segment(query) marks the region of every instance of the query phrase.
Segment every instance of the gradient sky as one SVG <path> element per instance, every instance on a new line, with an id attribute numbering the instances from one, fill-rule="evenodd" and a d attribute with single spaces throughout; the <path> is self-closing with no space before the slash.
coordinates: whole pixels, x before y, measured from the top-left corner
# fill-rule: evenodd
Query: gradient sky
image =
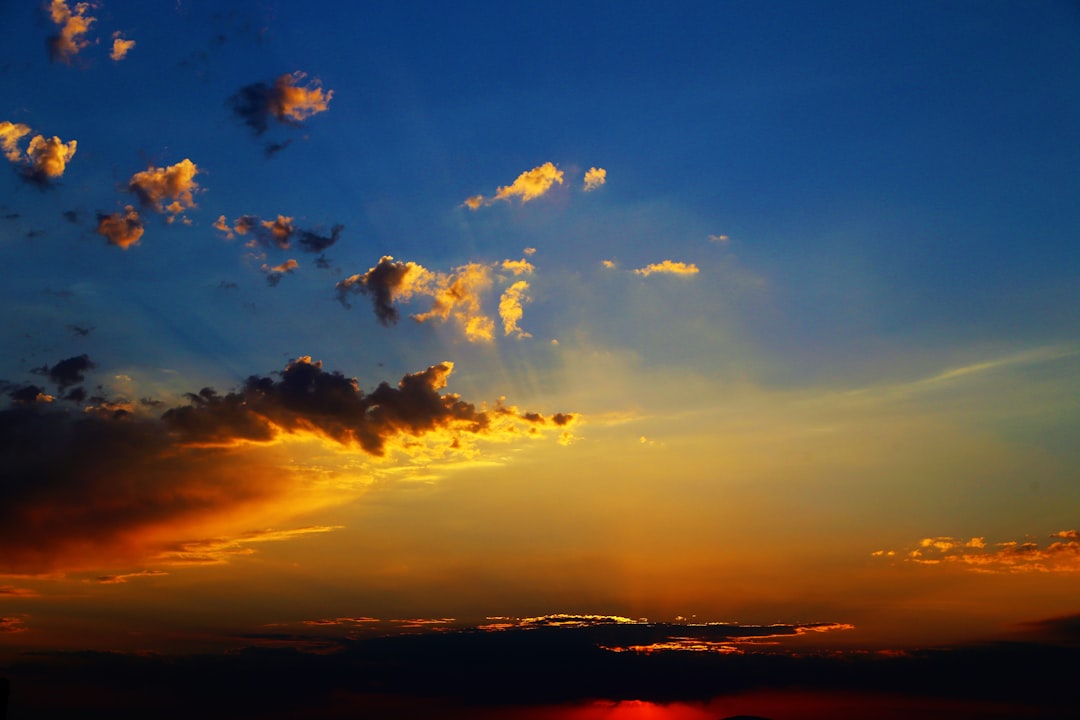
<path id="1" fill-rule="evenodd" d="M 555 3 L 519 7 L 493 3 L 55 2 L 0 5 L 0 246 L 5 267 L 0 330 L 0 661 L 66 651 L 212 653 L 248 646 L 326 648 L 364 638 L 471 627 L 511 633 L 556 613 L 575 617 L 574 627 L 666 627 L 637 650 L 687 629 L 703 649 L 741 656 L 745 632 L 777 651 L 907 651 L 1075 631 L 1080 585 L 1080 13 L 1071 1 Z M 757 706 L 578 706 L 579 717 L 705 717 L 735 711 L 782 716 L 785 699 L 760 699 Z M 645 699 L 584 690 L 572 698 L 627 703 Z M 803 718 L 844 712 L 805 700 Z"/>

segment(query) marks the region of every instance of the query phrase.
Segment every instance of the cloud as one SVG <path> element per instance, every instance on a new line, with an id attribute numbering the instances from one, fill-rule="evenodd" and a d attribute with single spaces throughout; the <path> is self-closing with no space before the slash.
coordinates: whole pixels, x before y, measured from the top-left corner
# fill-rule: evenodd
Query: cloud
<path id="1" fill-rule="evenodd" d="M 20 166 L 24 177 L 40 184 L 46 184 L 64 174 L 68 163 L 77 151 L 77 141 L 73 140 L 65 143 L 58 137 L 47 138 L 42 135 L 35 135 L 30 141 L 24 155 L 19 146 L 20 140 L 32 131 L 28 126 L 5 121 L 0 124 L 0 147 L 9 161 Z"/>
<path id="2" fill-rule="evenodd" d="M 2 121 L 0 124 L 0 147 L 9 161 L 13 163 L 18 163 L 22 157 L 22 152 L 19 146 L 20 139 L 31 133 L 31 128 L 26 125 L 13 123 L 9 121 Z"/>
<path id="3" fill-rule="evenodd" d="M 50 37 L 48 43 L 51 59 L 70 63 L 77 53 L 89 44 L 84 37 L 96 19 L 87 14 L 93 5 L 88 2 L 75 3 L 73 10 L 64 0 L 52 0 L 49 6 L 49 14 L 52 21 L 59 29 L 57 34 Z"/>
<path id="4" fill-rule="evenodd" d="M 214 228 L 225 234 L 226 239 L 234 239 L 236 235 L 246 236 L 250 234 L 252 238 L 246 246 L 250 247 L 289 249 L 292 245 L 292 239 L 297 237 L 297 244 L 302 251 L 310 253 L 319 253 L 334 245 L 339 239 L 344 226 L 340 224 L 333 225 L 329 235 L 322 235 L 313 230 L 300 228 L 294 225 L 294 217 L 279 215 L 273 220 L 263 220 L 257 215 L 244 215 L 236 218 L 230 227 L 226 215 L 221 215 L 213 224 Z"/>
<path id="5" fill-rule="evenodd" d="M 250 531 L 233 538 L 217 538 L 177 543 L 160 551 L 153 559 L 171 565 L 218 565 L 227 563 L 231 558 L 240 555 L 249 555 L 255 552 L 249 545 L 267 542 L 278 542 L 313 534 L 320 534 L 342 529 L 343 526 L 308 526 L 283 530 L 270 529 L 257 531 Z"/>
<path id="6" fill-rule="evenodd" d="M 123 213 L 98 214 L 97 232 L 106 238 L 109 244 L 115 245 L 125 250 L 134 244 L 138 244 L 144 232 L 144 228 L 138 212 L 132 206 L 128 205 Z"/>
<path id="7" fill-rule="evenodd" d="M 0 598 L 8 597 L 9 598 L 15 597 L 20 598 L 24 598 L 39 597 L 40 595 L 37 591 L 27 588 L 22 588 L 8 585 L 0 586 Z"/>
<path id="8" fill-rule="evenodd" d="M 96 367 L 87 354 L 83 354 L 60 361 L 51 367 L 42 368 L 41 373 L 47 375 L 58 387 L 62 391 L 69 387 L 83 382 L 87 371 Z"/>
<path id="9" fill-rule="evenodd" d="M 606 183 L 606 169 L 591 167 L 584 175 L 583 184 L 583 190 L 586 192 L 594 191 Z"/>
<path id="10" fill-rule="evenodd" d="M 371 296 L 376 316 L 382 324 L 388 326 L 397 322 L 399 315 L 395 303 L 409 301 L 416 297 L 429 297 L 433 302 L 428 310 L 411 315 L 412 320 L 422 323 L 431 321 L 454 322 L 470 342 L 491 342 L 495 335 L 495 321 L 484 312 L 484 296 L 498 283 L 507 283 L 506 277 L 496 275 L 493 271 L 504 270 L 515 276 L 532 274 L 536 268 L 526 260 L 506 260 L 488 264 L 474 262 L 459 266 L 448 272 L 431 271 L 416 263 L 396 261 L 392 256 L 383 256 L 377 265 L 362 274 L 353 275 L 337 283 L 337 298 L 345 307 L 349 307 L 348 295 L 363 294 Z M 499 302 L 499 310 L 506 329 L 508 318 L 511 329 L 505 333 L 522 337 L 530 336 L 517 327 L 523 304 L 527 302 L 528 282 L 520 281 L 505 288 Z"/>
<path id="11" fill-rule="evenodd" d="M 290 273 L 299 267 L 299 263 L 294 259 L 291 258 L 280 264 L 275 266 L 264 264 L 260 268 L 266 275 L 269 285 L 273 287 L 278 285 L 284 275 Z"/>
<path id="12" fill-rule="evenodd" d="M 974 537 L 967 540 L 945 536 L 922 539 L 915 548 L 900 550 L 879 550 L 872 553 L 875 557 L 901 558 L 906 562 L 921 565 L 950 566 L 983 573 L 1019 573 L 1032 572 L 1051 573 L 1080 571 L 1080 530 L 1065 530 L 1049 534 L 1049 542 L 1042 544 L 1032 540 L 1018 541 L 1006 541 L 989 544 L 981 537 Z"/>
<path id="13" fill-rule="evenodd" d="M 691 263 L 678 262 L 670 260 L 663 260 L 662 262 L 650 264 L 641 268 L 632 271 L 636 274 L 645 277 L 654 274 L 667 274 L 688 276 L 699 273 L 699 269 L 695 264 Z"/>
<path id="14" fill-rule="evenodd" d="M 136 45 L 136 41 L 123 38 L 121 32 L 118 31 L 113 33 L 113 40 L 112 49 L 110 53 L 110 58 L 117 62 L 125 58 L 128 52 Z"/>
<path id="15" fill-rule="evenodd" d="M 177 164 L 162 168 L 153 167 L 135 174 L 131 177 L 128 187 L 140 200 L 145 205 L 160 213 L 168 214 L 170 223 L 185 210 L 195 208 L 194 194 L 200 188 L 194 178 L 200 169 L 190 160 L 185 158 Z"/>
<path id="16" fill-rule="evenodd" d="M 476 406 L 444 390 L 454 365 L 446 361 L 364 393 L 356 380 L 323 369 L 321 363 L 302 356 L 275 376 L 251 375 L 239 389 L 222 395 L 209 387 L 187 396 L 187 402 L 153 417 L 150 407 L 95 399 L 93 408 L 81 408 L 69 401 L 43 402 L 44 390 L 31 385 L 8 393 L 13 403 L 0 411 L 0 548 L 0 573 L 40 574 L 62 570 L 123 568 L 149 561 L 175 563 L 240 554 L 251 544 L 315 531 L 311 529 L 235 534 L 236 525 L 264 513 L 294 515 L 303 507 L 332 501 L 315 495 L 283 442 L 315 437 L 374 459 L 394 453 L 420 453 L 422 437 L 451 453 L 466 452 L 474 440 L 512 441 L 561 431 L 577 419 L 567 414 L 544 416 L 501 404 Z M 230 529 L 220 540 L 189 540 L 192 530 L 212 524 Z M 64 383 L 78 378 L 89 361 L 56 364 Z"/>
<path id="17" fill-rule="evenodd" d="M 518 177 L 511 185 L 498 187 L 494 196 L 490 198 L 486 198 L 482 195 L 473 196 L 466 199 L 463 204 L 470 209 L 475 210 L 500 200 L 508 201 L 515 197 L 519 198 L 521 203 L 527 202 L 540 197 L 547 193 L 556 184 L 562 184 L 564 175 L 563 171 L 557 169 L 553 163 L 547 162 L 542 165 L 522 173 Z"/>
<path id="18" fill-rule="evenodd" d="M 513 335 L 518 338 L 532 336 L 518 327 L 518 323 L 521 319 L 523 314 L 523 305 L 531 300 L 527 294 L 529 287 L 528 281 L 522 280 L 515 283 L 505 290 L 500 299 L 499 306 L 499 314 L 503 322 L 504 334 L 508 336 Z"/>
<path id="19" fill-rule="evenodd" d="M 99 584 L 126 584 L 130 578 L 152 577 L 167 576 L 169 573 L 159 570 L 143 570 L 134 572 L 99 576 L 94 581 Z"/>
<path id="20" fill-rule="evenodd" d="M 323 90 L 318 79 L 314 79 L 306 85 L 299 84 L 307 77 L 305 73 L 298 71 L 280 76 L 271 85 L 261 82 L 245 86 L 229 98 L 229 105 L 235 114 L 259 136 L 267 130 L 270 118 L 289 125 L 296 124 L 316 114 L 327 111 L 333 95 L 333 90 Z"/>
<path id="21" fill-rule="evenodd" d="M 18 617 L 6 617 L 0 616 L 0 635 L 24 632 L 28 629 L 23 619 Z"/>

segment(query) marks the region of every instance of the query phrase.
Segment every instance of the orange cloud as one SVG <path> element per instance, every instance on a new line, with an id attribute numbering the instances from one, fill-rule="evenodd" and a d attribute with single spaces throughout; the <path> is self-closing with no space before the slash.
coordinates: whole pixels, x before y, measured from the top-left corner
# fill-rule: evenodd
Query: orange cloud
<path id="1" fill-rule="evenodd" d="M 185 210 L 196 207 L 193 194 L 200 188 L 194 178 L 198 172 L 197 166 L 189 159 L 185 159 L 176 164 L 162 168 L 153 167 L 133 175 L 129 182 L 129 189 L 136 194 L 144 205 L 151 207 L 160 213 L 168 213 L 170 222 Z"/>
<path id="2" fill-rule="evenodd" d="M 269 96 L 269 110 L 278 120 L 298 122 L 328 109 L 328 105 L 333 95 L 333 90 L 323 91 L 318 80 L 314 79 L 305 87 L 297 84 L 306 77 L 305 73 L 298 71 L 278 77 Z"/>
<path id="3" fill-rule="evenodd" d="M 467 208 L 475 210 L 482 206 L 488 205 L 500 200 L 508 201 L 515 197 L 519 198 L 522 203 L 530 201 L 544 195 L 556 184 L 562 184 L 564 175 L 563 171 L 557 169 L 553 163 L 547 162 L 542 165 L 520 174 L 511 185 L 498 187 L 493 198 L 486 198 L 482 195 L 473 196 L 463 201 Z"/>
<path id="4" fill-rule="evenodd" d="M 148 577 L 167 576 L 167 572 L 156 570 L 143 570 L 135 572 L 100 576 L 94 580 L 99 584 L 126 584 L 130 578 Z"/>
<path id="5" fill-rule="evenodd" d="M 99 214 L 97 232 L 106 238 L 109 243 L 125 250 L 132 245 L 139 243 L 144 231 L 140 216 L 132 206 L 127 205 L 124 213 L 114 213 L 107 215 Z"/>
<path id="6" fill-rule="evenodd" d="M 75 569 L 104 569 L 152 562 L 173 564 L 219 562 L 230 556 L 251 553 L 253 544 L 335 529 L 309 528 L 231 534 L 239 518 L 294 515 L 321 499 L 315 496 L 285 444 L 314 437 L 377 458 L 394 453 L 422 454 L 421 438 L 442 442 L 445 452 L 471 452 L 470 440 L 507 441 L 562 431 L 577 420 L 573 415 L 526 413 L 501 403 L 478 407 L 445 390 L 454 364 L 445 362 L 405 376 L 394 386 L 384 382 L 368 393 L 361 390 L 357 381 L 327 370 L 309 357 L 300 357 L 274 376 L 250 376 L 238 390 L 221 395 L 208 387 L 187 396 L 189 402 L 152 417 L 131 407 L 110 412 L 71 412 L 70 401 L 16 403 L 0 411 L 0 543 L 0 574 L 36 574 Z M 227 531 L 225 536 L 205 538 L 212 527 Z"/>
<path id="7" fill-rule="evenodd" d="M 113 34 L 113 43 L 110 58 L 114 61 L 119 61 L 125 58 L 130 49 L 136 45 L 136 41 L 123 38 L 121 33 L 118 31 Z"/>
<path id="8" fill-rule="evenodd" d="M 606 169 L 592 167 L 584 174 L 584 181 L 583 190 L 587 192 L 594 191 L 606 183 Z"/>
<path id="9" fill-rule="evenodd" d="M 500 265 L 501 269 L 511 272 L 515 275 L 531 275 L 535 270 L 535 266 L 525 259 L 517 260 L 512 260 L 506 259 Z"/>
<path id="10" fill-rule="evenodd" d="M 50 179 L 62 176 L 66 168 L 67 162 L 72 158 L 76 151 L 77 141 L 72 140 L 66 144 L 56 136 L 46 140 L 43 136 L 37 135 L 31 141 L 27 150 L 27 156 L 34 174 Z"/>
<path id="11" fill-rule="evenodd" d="M 70 8 L 64 0 L 52 0 L 49 9 L 50 18 L 59 29 L 57 34 L 48 39 L 50 54 L 53 59 L 68 63 L 78 52 L 89 44 L 84 37 L 88 32 L 92 24 L 97 20 L 93 17 L 86 14 L 93 6 L 88 2 L 80 2 L 75 4 L 74 9 Z"/>
<path id="12" fill-rule="evenodd" d="M 13 123 L 9 121 L 0 122 L 0 147 L 9 161 L 13 163 L 17 163 L 21 160 L 22 152 L 19 146 L 20 139 L 31 132 L 30 127 L 26 125 Z"/>
<path id="13" fill-rule="evenodd" d="M 695 264 L 691 263 L 678 262 L 669 260 L 664 260 L 659 263 L 654 263 L 638 269 L 633 270 L 634 273 L 644 277 L 654 274 L 691 275 L 699 273 L 699 269 Z"/>
<path id="14" fill-rule="evenodd" d="M 265 264 L 261 265 L 261 270 L 266 274 L 268 282 L 271 286 L 276 286 L 284 275 L 290 273 L 299 267 L 299 263 L 294 259 L 291 258 L 278 265 L 272 266 Z"/>
<path id="15" fill-rule="evenodd" d="M 0 635 L 24 632 L 28 629 L 23 619 L 18 617 L 6 617 L 0 616 Z"/>
<path id="16" fill-rule="evenodd" d="M 1041 544 L 1035 541 L 1007 541 L 989 544 L 981 537 L 974 537 L 967 540 L 945 536 L 921 539 L 917 547 L 900 551 L 890 550 L 878 550 L 871 554 L 877 557 L 901 557 L 907 562 L 922 565 L 954 566 L 977 572 L 991 573 L 1052 572 L 1080 572 L 1080 530 L 1066 530 L 1049 534 L 1049 543 Z"/>

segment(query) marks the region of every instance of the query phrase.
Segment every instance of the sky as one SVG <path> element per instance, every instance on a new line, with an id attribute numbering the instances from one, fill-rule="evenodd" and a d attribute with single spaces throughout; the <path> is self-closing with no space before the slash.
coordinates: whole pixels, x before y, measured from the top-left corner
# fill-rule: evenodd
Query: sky
<path id="1" fill-rule="evenodd" d="M 10 718 L 181 716 L 195 708 L 206 717 L 728 718 L 1068 717 L 1076 708 L 1063 671 L 1080 653 L 1080 142 L 1080 8 L 1073 1 L 748 2 L 496 4 L 56 0 L 0 4 L 0 250 L 3 260 L 0 372 L 0 677 L 8 679 Z"/>

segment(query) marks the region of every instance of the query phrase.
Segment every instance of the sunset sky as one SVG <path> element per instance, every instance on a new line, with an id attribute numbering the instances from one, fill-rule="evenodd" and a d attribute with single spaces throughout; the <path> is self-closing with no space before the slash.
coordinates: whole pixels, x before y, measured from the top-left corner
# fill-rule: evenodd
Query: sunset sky
<path id="1" fill-rule="evenodd" d="M 365 717 L 654 718 L 708 720 L 740 714 L 772 718 L 1059 717 L 1054 668 L 1080 654 L 1080 7 L 1066 0 L 910 2 L 452 3 L 50 1 L 0 3 L 0 247 L 3 265 L 0 371 L 0 675 L 11 679 L 11 719 L 153 710 L 162 695 L 132 693 L 118 678 L 146 674 L 164 687 L 223 668 L 237 678 L 228 717 L 274 717 L 245 691 L 271 677 L 320 678 L 282 700 L 280 717 Z M 1018 664 L 1028 675 L 976 689 L 958 678 Z"/>

